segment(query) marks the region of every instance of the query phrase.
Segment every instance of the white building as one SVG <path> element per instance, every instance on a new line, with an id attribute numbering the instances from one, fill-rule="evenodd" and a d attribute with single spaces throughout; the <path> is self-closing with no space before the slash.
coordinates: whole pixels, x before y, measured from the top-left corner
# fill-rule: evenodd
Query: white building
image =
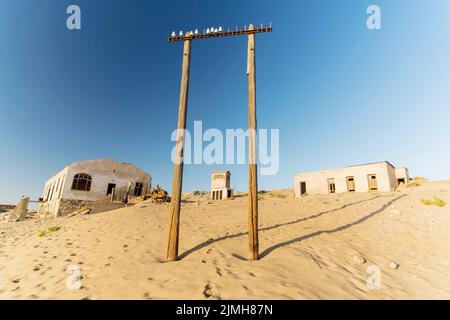
<path id="1" fill-rule="evenodd" d="M 294 180 L 295 186 L 295 196 L 298 197 L 304 194 L 323 194 L 353 192 L 372 192 L 376 191 L 385 192 L 390 192 L 394 191 L 402 184 L 408 184 L 409 180 L 409 173 L 407 168 L 395 168 L 390 162 L 385 161 L 373 163 L 350 166 L 345 168 L 302 173 L 296 175 Z"/>
<path id="2" fill-rule="evenodd" d="M 124 200 L 128 191 L 131 196 L 139 196 L 151 189 L 151 176 L 147 173 L 133 165 L 129 163 L 123 163 L 115 162 L 112 158 L 77 162 L 66 167 L 46 182 L 39 210 L 40 216 L 59 216 L 69 214 L 81 208 L 92 208 L 94 202 L 103 199 L 114 196 L 114 200 Z"/>
<path id="3" fill-rule="evenodd" d="M 230 188 L 230 179 L 231 175 L 229 171 L 215 171 L 217 172 L 212 172 L 211 177 L 211 200 L 221 200 L 233 197 L 233 189 Z"/>

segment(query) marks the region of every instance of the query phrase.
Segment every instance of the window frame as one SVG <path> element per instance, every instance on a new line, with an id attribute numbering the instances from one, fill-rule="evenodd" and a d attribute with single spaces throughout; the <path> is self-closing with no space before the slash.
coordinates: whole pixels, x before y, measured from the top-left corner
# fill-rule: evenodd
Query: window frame
<path id="1" fill-rule="evenodd" d="M 92 180 L 93 180 L 91 175 L 84 173 L 79 173 L 74 175 L 72 182 L 71 190 L 75 191 L 90 192 L 91 190 L 92 184 Z M 79 183 L 84 183 L 84 188 L 81 188 L 82 184 Z"/>

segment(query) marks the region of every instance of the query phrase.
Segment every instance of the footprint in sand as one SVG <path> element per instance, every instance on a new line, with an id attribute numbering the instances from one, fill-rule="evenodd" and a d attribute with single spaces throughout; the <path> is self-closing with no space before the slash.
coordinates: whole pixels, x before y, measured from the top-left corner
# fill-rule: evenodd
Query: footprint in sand
<path id="1" fill-rule="evenodd" d="M 212 296 L 212 290 L 210 284 L 207 284 L 204 289 L 203 293 L 204 297 L 209 298 Z"/>
<path id="2" fill-rule="evenodd" d="M 147 292 L 145 292 L 143 296 L 144 299 L 151 300 L 150 294 Z"/>

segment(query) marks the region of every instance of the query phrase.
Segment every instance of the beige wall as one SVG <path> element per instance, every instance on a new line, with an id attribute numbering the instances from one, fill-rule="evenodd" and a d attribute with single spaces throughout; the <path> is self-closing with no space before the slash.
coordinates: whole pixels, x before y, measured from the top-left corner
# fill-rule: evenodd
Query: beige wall
<path id="1" fill-rule="evenodd" d="M 329 194 L 328 179 L 334 179 L 336 189 L 336 193 L 340 193 L 347 192 L 347 177 L 354 177 L 356 192 L 368 192 L 369 190 L 368 175 L 375 174 L 377 178 L 378 191 L 383 192 L 389 192 L 394 191 L 397 187 L 395 172 L 395 168 L 386 162 L 385 162 L 349 167 L 338 169 L 304 173 L 296 175 L 294 180 L 295 184 L 295 195 L 300 197 L 300 182 L 302 181 L 306 182 L 306 192 L 309 194 Z"/>
<path id="2" fill-rule="evenodd" d="M 407 168 L 403 167 L 399 168 L 396 168 L 395 171 L 397 180 L 398 179 L 405 179 L 405 184 L 408 184 L 410 178 L 409 176 L 409 172 Z"/>
<path id="3" fill-rule="evenodd" d="M 211 175 L 211 189 L 217 189 L 230 188 L 230 173 L 226 171 L 222 171 L 224 172 L 213 172 Z"/>

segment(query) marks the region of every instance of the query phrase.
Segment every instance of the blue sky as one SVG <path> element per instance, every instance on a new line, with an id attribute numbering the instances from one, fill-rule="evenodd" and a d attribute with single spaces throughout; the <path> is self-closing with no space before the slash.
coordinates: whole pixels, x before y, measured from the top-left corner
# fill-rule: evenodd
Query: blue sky
<path id="1" fill-rule="evenodd" d="M 76 161 L 107 157 L 134 163 L 152 174 L 154 181 L 170 191 L 172 175 L 170 135 L 177 123 L 182 43 L 169 44 L 165 39 L 171 31 L 201 29 L 211 26 L 231 27 L 272 22 L 274 33 L 257 35 L 256 42 L 258 127 L 280 129 L 280 169 L 277 175 L 259 177 L 260 189 L 292 187 L 295 172 L 344 166 L 359 163 L 387 160 L 398 166 L 408 166 L 412 175 L 419 175 L 434 179 L 450 179 L 448 140 L 450 136 L 450 39 L 450 2 L 445 0 L 349 1 L 328 0 L 288 1 L 227 1 L 61 0 L 0 0 L 0 193 L 0 203 L 15 203 L 23 193 L 37 199 L 40 195 L 45 181 L 68 164 Z M 204 128 L 247 128 L 246 36 L 197 41 L 193 42 L 188 112 L 188 128 L 192 128 L 195 120 L 202 120 Z M 190 165 L 185 168 L 184 191 L 209 189 L 209 172 L 226 168 L 231 170 L 233 188 L 247 190 L 247 165 L 222 166 Z M 71 4 L 80 5 L 82 12 L 82 31 L 69 31 L 66 27 L 66 7 Z M 366 9 L 371 4 L 380 5 L 382 15 L 382 30 L 368 30 Z"/>

